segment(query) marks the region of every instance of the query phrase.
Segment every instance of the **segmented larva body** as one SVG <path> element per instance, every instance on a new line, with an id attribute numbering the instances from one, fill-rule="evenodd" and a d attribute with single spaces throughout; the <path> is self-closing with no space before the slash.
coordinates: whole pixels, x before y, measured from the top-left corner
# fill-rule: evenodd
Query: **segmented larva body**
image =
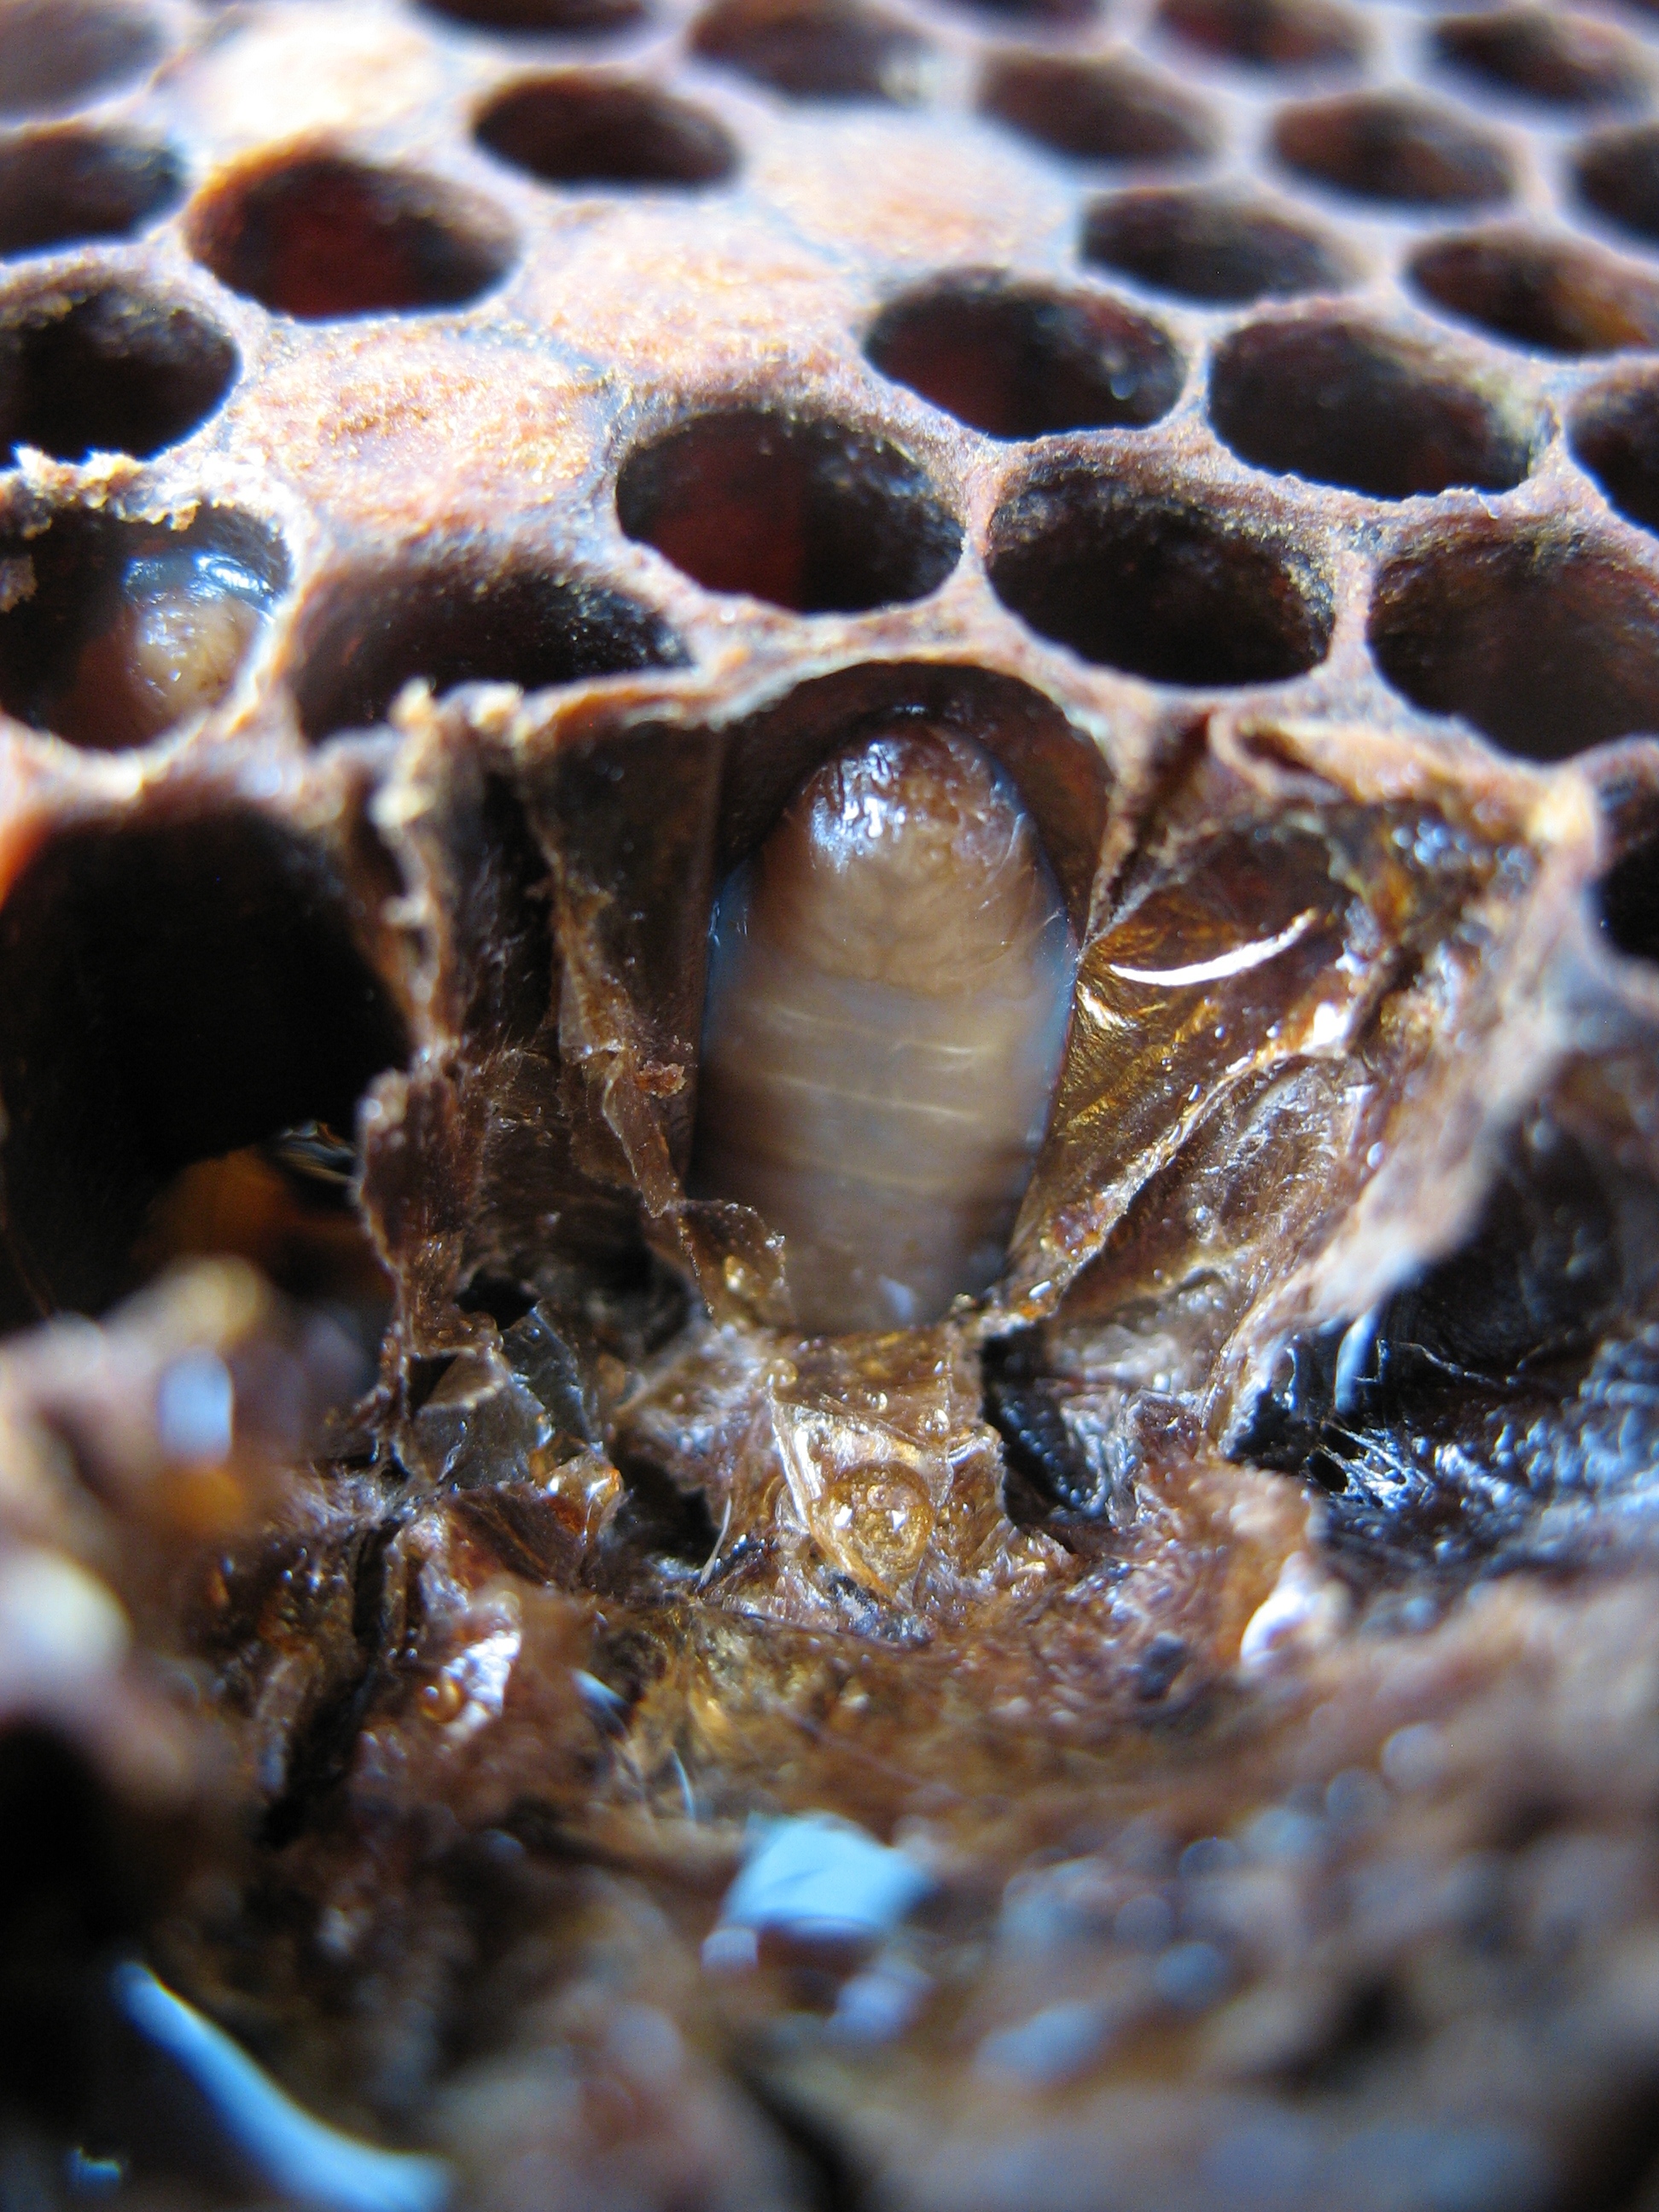
<path id="1" fill-rule="evenodd" d="M 131 561 L 98 611 L 99 618 L 61 686 L 39 702 L 41 722 L 72 742 L 96 749 L 119 750 L 143 744 L 220 702 L 228 692 L 263 624 L 267 593 L 258 579 L 227 556 L 180 550 L 150 554 Z"/>
<path id="2" fill-rule="evenodd" d="M 1063 1050 L 1077 953 L 1060 888 L 1009 778 L 969 739 L 921 723 L 897 723 L 844 750 L 815 771 L 757 853 L 727 880 L 714 915 L 693 1180 L 699 1192 L 749 1204 L 786 1237 L 787 1277 L 800 1325 L 823 1334 L 901 1326 L 937 1319 L 959 1293 L 981 1291 L 995 1279 L 1043 1131 Z"/>

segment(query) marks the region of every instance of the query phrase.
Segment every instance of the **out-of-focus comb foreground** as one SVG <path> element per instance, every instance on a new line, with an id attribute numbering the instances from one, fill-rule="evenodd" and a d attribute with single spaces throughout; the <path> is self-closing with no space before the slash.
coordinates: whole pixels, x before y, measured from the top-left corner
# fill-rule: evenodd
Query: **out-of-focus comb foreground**
<path id="1" fill-rule="evenodd" d="M 1659 66 L 1652 0 L 1478 9 L 1289 0 L 0 0 L 0 2207 L 540 2212 L 1651 2212 L 1659 2205 Z"/>

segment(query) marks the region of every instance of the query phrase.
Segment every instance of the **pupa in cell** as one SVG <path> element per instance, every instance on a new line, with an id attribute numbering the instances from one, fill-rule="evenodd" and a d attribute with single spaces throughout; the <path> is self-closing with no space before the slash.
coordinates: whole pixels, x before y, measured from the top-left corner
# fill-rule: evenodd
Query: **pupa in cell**
<path id="1" fill-rule="evenodd" d="M 994 1281 L 1042 1139 L 1063 1053 L 1078 949 L 1054 873 L 1010 777 L 970 738 L 921 720 L 890 720 L 817 769 L 761 845 L 724 884 L 713 920 L 692 1187 L 753 1207 L 785 1240 L 790 1286 L 799 1324 L 814 1334 L 839 1334 L 927 1323 Z"/>

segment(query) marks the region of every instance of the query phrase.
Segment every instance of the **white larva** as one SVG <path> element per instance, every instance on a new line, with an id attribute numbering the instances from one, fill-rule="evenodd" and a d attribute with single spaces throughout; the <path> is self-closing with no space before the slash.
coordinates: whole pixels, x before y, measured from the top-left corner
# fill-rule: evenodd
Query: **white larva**
<path id="1" fill-rule="evenodd" d="M 1054 877 L 1009 778 L 968 738 L 917 721 L 890 724 L 830 760 L 810 778 L 763 843 L 723 887 L 713 926 L 692 1182 L 699 1193 L 749 1204 L 785 1237 L 790 1292 L 802 1328 L 827 1334 L 925 1323 L 995 1279 L 1045 1127 L 1063 1048 L 1078 951 Z"/>

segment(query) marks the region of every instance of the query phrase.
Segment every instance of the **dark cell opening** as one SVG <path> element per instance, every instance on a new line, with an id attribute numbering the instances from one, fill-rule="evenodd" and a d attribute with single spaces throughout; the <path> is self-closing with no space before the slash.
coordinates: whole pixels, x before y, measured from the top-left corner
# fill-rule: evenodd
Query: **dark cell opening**
<path id="1" fill-rule="evenodd" d="M 1650 374 L 1634 380 L 1616 382 L 1589 394 L 1570 422 L 1567 437 L 1575 457 L 1596 479 L 1611 504 L 1632 520 L 1646 528 L 1659 530 L 1659 381 Z"/>
<path id="2" fill-rule="evenodd" d="M 957 0 L 957 3 L 973 13 L 1014 28 L 1029 27 L 1036 31 L 1074 30 L 1093 23 L 1102 12 L 1102 0 Z"/>
<path id="3" fill-rule="evenodd" d="M 339 730 L 379 724 L 405 684 L 423 678 L 438 695 L 470 682 L 514 684 L 528 691 L 647 667 L 682 665 L 684 654 L 659 618 L 611 590 L 519 559 L 489 571 L 475 556 L 459 554 L 360 569 L 337 580 L 303 620 L 294 686 L 302 728 L 315 741 Z"/>
<path id="4" fill-rule="evenodd" d="M 318 155 L 251 165 L 219 183 L 194 208 L 189 227 L 191 249 L 224 283 L 277 313 L 310 320 L 464 306 L 501 281 L 513 258 L 513 239 L 504 219 L 483 201 L 427 176 L 372 167 L 332 155 Z"/>
<path id="5" fill-rule="evenodd" d="M 994 61 L 988 66 L 979 97 L 979 110 L 1053 150 L 1082 161 L 1157 162 L 1202 159 L 1217 150 L 1220 127 L 1206 106 L 1173 81 L 1122 56 L 1081 61 L 1051 56 L 1015 55 Z"/>
<path id="6" fill-rule="evenodd" d="M 1364 201 L 1425 207 L 1472 206 L 1504 201 L 1514 190 L 1513 166 L 1501 140 L 1454 109 L 1406 94 L 1389 93 L 1355 95 L 1309 102 L 1281 111 L 1273 127 L 1273 147 L 1279 161 L 1295 173 Z"/>
<path id="7" fill-rule="evenodd" d="M 726 129 L 705 111 L 644 85 L 570 75 L 516 84 L 485 107 L 474 127 L 479 142 L 501 159 L 550 183 L 574 185 L 659 185 L 693 189 L 720 181 L 736 167 L 737 148 Z"/>
<path id="8" fill-rule="evenodd" d="M 1208 688 L 1279 682 L 1312 668 L 1326 650 L 1332 619 L 1328 594 L 1304 552 L 1237 515 L 1196 502 L 1171 483 L 1103 475 L 1095 465 L 1072 461 L 1038 470 L 1000 508 L 992 525 L 988 571 L 998 596 L 1036 629 L 1091 661 L 1161 683 Z"/>
<path id="9" fill-rule="evenodd" d="M 289 1150 L 318 1130 L 350 1139 L 358 1098 L 377 1072 L 404 1060 L 408 1045 L 395 1011 L 353 942 L 343 891 L 321 852 L 255 814 L 239 811 L 63 830 L 35 854 L 0 910 L 0 1087 L 9 1128 L 1 1157 L 9 1237 L 20 1272 L 42 1303 L 96 1312 L 141 1277 L 151 1252 L 179 1248 L 168 1212 L 185 1170 L 262 1146 Z"/>
<path id="10" fill-rule="evenodd" d="M 183 529 L 121 521 L 93 511 L 62 514 L 43 532 L 0 547 L 0 555 L 30 586 L 0 612 L 0 705 L 20 720 L 90 750 L 120 750 L 142 745 L 216 706 L 229 691 L 288 581 L 288 560 L 276 539 L 262 526 L 228 510 L 208 508 Z"/>
<path id="11" fill-rule="evenodd" d="M 1023 439 L 1074 429 L 1148 423 L 1167 411 L 1179 394 L 1184 368 L 1174 344 L 1156 324 L 1112 301 L 1009 283 L 993 274 L 969 275 L 898 298 L 880 314 L 866 338 L 866 354 L 878 369 L 977 429 L 1000 438 Z"/>
<path id="12" fill-rule="evenodd" d="M 935 496 L 921 468 L 886 441 L 832 421 L 745 408 L 699 417 L 630 454 L 617 479 L 617 510 L 627 535 L 648 544 L 710 591 L 746 593 L 802 613 L 849 612 L 925 597 L 949 575 L 960 554 L 961 527 Z"/>
<path id="13" fill-rule="evenodd" d="M 1639 42 L 1611 24 L 1540 6 L 1484 10 L 1443 19 L 1432 32 L 1434 48 L 1443 61 L 1490 88 L 1512 92 L 1549 105 L 1572 107 L 1640 103 L 1651 93 L 1655 78 Z"/>
<path id="14" fill-rule="evenodd" d="M 1300 317 L 1259 323 L 1233 334 L 1217 352 L 1212 369 L 1209 409 L 1218 434 L 1252 465 L 1390 499 L 1437 493 L 1456 484 L 1501 492 L 1522 481 L 1546 425 L 1537 408 L 1498 396 L 1474 368 L 1448 358 L 1444 351 L 1353 320 Z"/>
<path id="15" fill-rule="evenodd" d="M 95 291 L 72 285 L 14 300 L 0 310 L 0 451 L 10 463 L 21 446 L 35 447 L 60 460 L 79 462 L 94 451 L 122 452 L 143 459 L 189 435 L 221 404 L 240 367 L 235 349 L 224 335 L 191 309 L 115 285 Z"/>
<path id="16" fill-rule="evenodd" d="M 1620 550 L 1557 525 L 1481 521 L 1426 537 L 1383 571 L 1370 618 L 1370 641 L 1383 674 L 1407 697 L 1430 711 L 1461 715 L 1509 752 L 1543 763 L 1565 759 L 1611 738 L 1659 729 L 1659 582 Z"/>
<path id="17" fill-rule="evenodd" d="M 1327 0 L 1164 0 L 1157 19 L 1166 30 L 1200 51 L 1267 71 L 1287 71 L 1351 65 L 1363 58 L 1368 42 L 1364 25 L 1346 9 Z"/>
<path id="18" fill-rule="evenodd" d="M 0 144 L 0 255 L 21 255 L 95 239 L 130 236 L 169 209 L 183 192 L 183 167 L 178 155 L 164 145 L 118 133 L 68 126 L 21 135 Z"/>
<path id="19" fill-rule="evenodd" d="M 65 2131 L 80 2126 L 98 2075 L 100 2055 L 96 2009 L 88 1997 L 105 1979 L 112 1951 L 137 1941 L 154 1879 L 155 1844 L 143 1842 L 82 1752 L 71 1749 L 63 1733 L 26 1724 L 21 1713 L 10 1717 L 0 1741 L 0 1999 L 9 2102 L 14 2112 Z M 22 2187 L 37 2195 L 52 2169 L 43 2148 L 36 2154 L 12 2153 L 13 2170 L 28 2176 Z M 25 2123 L 13 2120 L 14 2142 L 28 2142 Z"/>
<path id="20" fill-rule="evenodd" d="M 692 50 L 705 59 L 720 63 L 793 100 L 836 101 L 870 100 L 909 105 L 924 97 L 932 68 L 932 52 L 926 41 L 903 24 L 854 0 L 722 0 L 702 16 L 692 33 Z"/>
<path id="21" fill-rule="evenodd" d="M 1651 125 L 1599 134 L 1590 139 L 1579 154 L 1575 165 L 1576 185 L 1582 201 L 1623 228 L 1646 240 L 1659 240 L 1659 127 Z"/>
<path id="22" fill-rule="evenodd" d="M 1450 239 L 1425 248 L 1413 259 L 1408 273 L 1419 290 L 1446 311 L 1502 338 L 1565 356 L 1647 349 L 1659 342 L 1659 282 L 1647 272 L 1601 250 L 1562 240 L 1503 231 Z"/>
<path id="23" fill-rule="evenodd" d="M 165 44 L 159 25 L 146 13 L 111 0 L 0 0 L 0 117 L 59 109 L 90 100 L 149 70 L 160 58 Z"/>
<path id="24" fill-rule="evenodd" d="M 612 1572 L 623 1572 L 628 1555 L 643 1556 L 669 1571 L 701 1569 L 715 1552 L 720 1534 L 701 1491 L 683 1489 L 663 1469 L 641 1454 L 625 1454 L 621 1468 L 625 1494 L 605 1539 L 607 1554 L 620 1555 L 612 1560 Z"/>
<path id="25" fill-rule="evenodd" d="M 1352 274 L 1336 243 L 1315 228 L 1232 193 L 1189 189 L 1137 191 L 1097 200 L 1086 209 L 1079 248 L 1084 259 L 1119 270 L 1155 289 L 1206 303 L 1242 304 L 1261 298 L 1340 289 Z"/>
<path id="26" fill-rule="evenodd" d="M 507 34 L 592 37 L 624 30 L 645 21 L 649 12 L 641 0 L 422 0 L 428 11 L 470 27 Z"/>
<path id="27" fill-rule="evenodd" d="M 1659 836 L 1638 844 L 1619 860 L 1595 888 L 1601 926 L 1610 941 L 1622 952 L 1650 963 L 1659 963 Z"/>

